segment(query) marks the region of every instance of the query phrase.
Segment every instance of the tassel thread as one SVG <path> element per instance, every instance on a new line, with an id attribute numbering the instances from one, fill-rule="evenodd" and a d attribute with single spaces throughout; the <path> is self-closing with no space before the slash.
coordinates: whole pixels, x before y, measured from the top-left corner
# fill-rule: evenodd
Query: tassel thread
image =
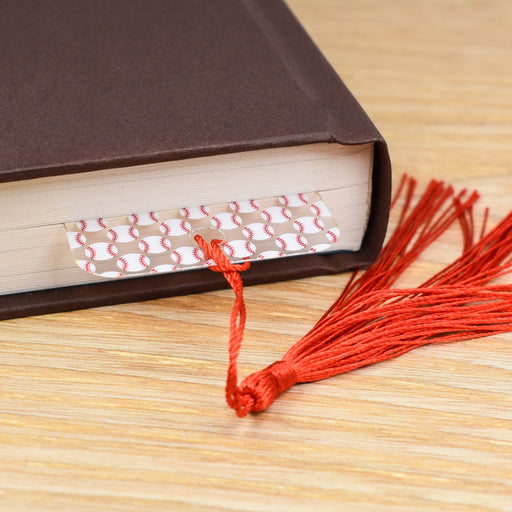
<path id="1" fill-rule="evenodd" d="M 416 180 L 404 176 L 392 203 L 394 209 L 403 197 L 403 203 L 397 226 L 375 262 L 363 273 L 355 271 L 340 296 L 306 335 L 288 350 L 281 360 L 247 377 L 238 385 L 237 365 L 246 318 L 242 281 L 239 272 L 249 268 L 249 263 L 233 264 L 222 251 L 222 241 L 214 240 L 209 244 L 197 234 L 196 241 L 211 260 L 210 270 L 222 272 L 235 292 L 235 301 L 231 317 L 229 336 L 229 364 L 226 391 L 227 402 L 241 418 L 250 412 L 261 412 L 273 403 L 277 396 L 297 383 L 316 381 L 395 357 L 426 344 L 463 340 L 512 331 L 512 285 L 490 285 L 489 282 L 512 271 L 512 212 L 493 229 L 486 234 L 487 211 L 476 243 L 473 208 L 479 194 L 465 191 L 455 194 L 453 187 L 433 180 L 413 207 Z M 398 289 L 393 287 L 397 280 L 422 252 L 436 240 L 456 221 L 460 224 L 463 240 L 463 252 L 458 259 L 416 288 Z"/>

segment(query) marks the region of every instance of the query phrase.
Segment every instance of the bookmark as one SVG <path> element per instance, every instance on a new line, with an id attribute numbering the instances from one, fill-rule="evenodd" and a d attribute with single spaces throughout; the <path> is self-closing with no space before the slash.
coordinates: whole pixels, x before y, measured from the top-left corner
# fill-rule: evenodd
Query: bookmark
<path id="1" fill-rule="evenodd" d="M 144 275 L 154 273 L 167 273 L 209 267 L 209 259 L 194 238 L 198 233 L 207 241 L 215 238 L 225 240 L 222 249 L 227 258 L 234 262 L 278 258 L 309 253 L 329 251 L 343 236 L 338 225 L 318 193 L 286 195 L 258 200 L 235 201 L 228 203 L 188 207 L 170 211 L 135 213 L 119 217 L 87 219 L 64 224 L 74 260 L 81 269 L 92 274 L 107 278 L 119 278 Z"/>
<path id="2" fill-rule="evenodd" d="M 66 225 L 71 248 L 80 268 L 105 277 L 120 277 L 155 272 L 207 267 L 214 271 L 223 273 L 235 293 L 229 332 L 229 363 L 226 387 L 226 401 L 240 417 L 266 410 L 279 395 L 297 383 L 316 381 L 395 357 L 426 344 L 458 341 L 512 331 L 512 284 L 496 284 L 496 279 L 512 272 L 512 212 L 485 234 L 487 212 L 480 233 L 475 233 L 473 207 L 478 198 L 477 192 L 455 193 L 453 187 L 433 180 L 415 202 L 416 181 L 410 177 L 403 177 L 391 208 L 401 207 L 399 222 L 375 262 L 365 272 L 355 271 L 340 296 L 305 336 L 289 349 L 279 361 L 239 381 L 237 368 L 247 314 L 243 294 L 242 272 L 254 261 L 272 252 L 272 257 L 328 250 L 343 233 L 314 194 L 300 205 L 302 195 L 274 198 L 261 204 L 250 201 L 206 208 L 199 207 L 170 212 L 135 214 L 122 218 L 85 220 Z M 464 250 L 459 258 L 416 288 L 395 288 L 396 281 L 421 253 L 454 224 L 460 225 Z M 308 240 L 301 249 L 277 246 L 291 234 Z M 252 249 L 246 252 L 232 243 L 239 239 Z M 172 252 L 184 247 L 178 253 L 186 254 L 182 260 Z M 257 237 L 249 232 L 258 223 Z"/>

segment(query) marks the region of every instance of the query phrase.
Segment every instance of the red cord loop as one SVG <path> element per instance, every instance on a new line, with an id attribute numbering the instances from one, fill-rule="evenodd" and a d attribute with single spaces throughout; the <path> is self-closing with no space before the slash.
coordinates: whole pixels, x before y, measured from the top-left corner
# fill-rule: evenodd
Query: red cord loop
<path id="1" fill-rule="evenodd" d="M 258 412 L 264 410 L 272 404 L 277 396 L 295 384 L 298 379 L 294 369 L 286 360 L 279 361 L 260 371 L 251 375 L 238 386 L 237 367 L 237 362 L 243 336 L 245 321 L 245 306 L 243 298 L 243 285 L 239 272 L 248 268 L 251 263 L 236 264 L 232 263 L 223 252 L 221 246 L 223 242 L 219 240 L 212 240 L 209 245 L 200 235 L 196 235 L 194 238 L 205 254 L 211 260 L 209 268 L 214 271 L 223 273 L 233 289 L 236 296 L 231 318 L 229 340 L 229 350 L 230 360 L 226 388 L 226 398 L 228 403 L 236 412 L 238 416 L 242 417 L 252 411 Z"/>
<path id="2" fill-rule="evenodd" d="M 221 247 L 225 242 L 222 240 L 213 239 L 209 245 L 200 235 L 195 235 L 194 239 L 198 244 L 209 260 L 213 260 L 214 265 L 210 262 L 207 262 L 211 271 L 226 273 L 242 271 L 248 269 L 250 265 L 250 262 L 245 262 L 241 264 L 236 264 L 230 261 L 221 248 Z"/>

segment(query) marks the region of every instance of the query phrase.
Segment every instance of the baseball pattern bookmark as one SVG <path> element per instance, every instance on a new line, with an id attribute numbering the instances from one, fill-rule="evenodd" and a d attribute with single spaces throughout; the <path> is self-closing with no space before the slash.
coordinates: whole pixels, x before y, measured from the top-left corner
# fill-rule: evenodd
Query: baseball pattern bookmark
<path id="1" fill-rule="evenodd" d="M 106 278 L 118 278 L 155 273 L 165 273 L 207 267 L 211 263 L 193 237 L 199 233 L 206 239 L 218 238 L 224 240 L 223 253 L 232 261 L 251 261 L 297 255 L 312 252 L 328 251 L 343 235 L 327 207 L 318 193 L 287 195 L 259 200 L 234 201 L 230 203 L 205 206 L 185 207 L 178 210 L 156 212 L 136 213 L 120 217 L 87 219 L 65 224 L 68 241 L 77 265 L 84 271 Z"/>
<path id="2" fill-rule="evenodd" d="M 226 387 L 226 400 L 240 417 L 265 410 L 278 396 L 296 383 L 316 381 L 395 357 L 426 344 L 457 341 L 512 331 L 512 284 L 497 284 L 496 279 L 512 272 L 512 212 L 485 234 L 486 216 L 480 233 L 475 234 L 473 207 L 478 198 L 478 193 L 463 191 L 457 195 L 452 187 L 438 181 L 432 181 L 420 197 L 415 201 L 416 181 L 404 176 L 392 204 L 392 208 L 402 207 L 398 224 L 376 261 L 363 273 L 356 270 L 339 297 L 307 334 L 286 352 L 282 359 L 242 380 L 238 380 L 238 360 L 243 338 L 246 315 L 241 274 L 254 260 L 329 250 L 343 234 L 317 194 L 297 194 L 259 201 L 244 201 L 206 207 L 183 208 L 178 211 L 136 214 L 117 218 L 84 220 L 66 224 L 69 243 L 77 263 L 83 270 L 105 277 L 120 277 L 207 267 L 223 274 L 236 294 L 229 327 L 229 363 Z M 460 226 L 464 250 L 458 259 L 416 288 L 401 289 L 394 287 L 396 280 L 418 257 L 421 253 L 455 223 Z"/>

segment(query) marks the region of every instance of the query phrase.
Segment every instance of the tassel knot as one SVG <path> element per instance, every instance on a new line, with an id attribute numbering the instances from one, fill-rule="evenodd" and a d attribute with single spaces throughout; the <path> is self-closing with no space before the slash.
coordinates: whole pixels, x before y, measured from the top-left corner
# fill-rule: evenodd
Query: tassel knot
<path id="1" fill-rule="evenodd" d="M 264 410 L 269 407 L 280 394 L 288 389 L 298 382 L 297 374 L 294 368 L 285 360 L 276 362 L 264 369 L 248 376 L 242 381 L 237 390 L 236 405 L 235 409 L 238 416 L 242 417 L 251 412 L 259 412 Z"/>

